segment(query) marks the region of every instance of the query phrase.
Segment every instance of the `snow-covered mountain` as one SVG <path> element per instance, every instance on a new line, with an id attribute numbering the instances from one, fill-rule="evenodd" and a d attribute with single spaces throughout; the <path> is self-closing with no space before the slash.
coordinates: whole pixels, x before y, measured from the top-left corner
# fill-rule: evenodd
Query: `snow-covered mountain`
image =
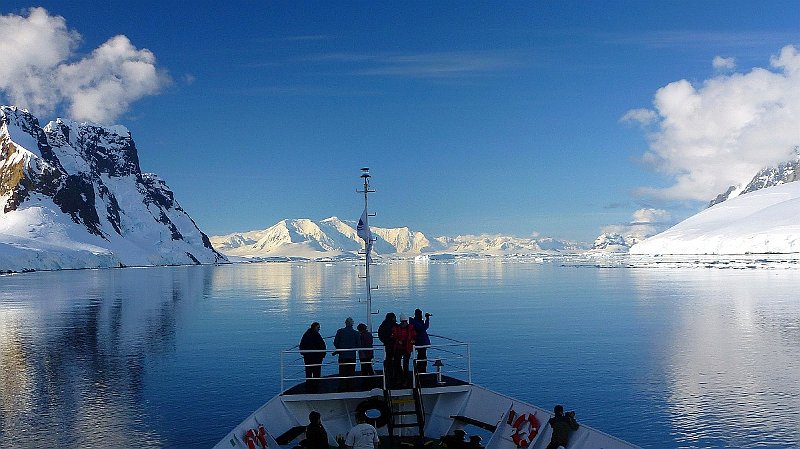
<path id="1" fill-rule="evenodd" d="M 774 167 L 767 167 L 761 170 L 746 184 L 731 186 L 724 192 L 720 194 L 714 199 L 710 201 L 708 207 L 711 207 L 729 199 L 765 188 L 779 185 L 800 180 L 800 150 L 795 149 L 796 156 L 795 159 L 782 163 Z"/>
<path id="2" fill-rule="evenodd" d="M 218 236 L 211 236 L 210 241 L 217 250 L 229 256 L 237 256 L 251 258 L 289 257 L 309 258 L 328 257 L 339 257 L 344 255 L 355 254 L 362 248 L 361 241 L 352 227 L 335 217 L 331 217 L 318 223 L 308 219 L 285 219 L 266 229 Z"/>
<path id="3" fill-rule="evenodd" d="M 453 237 L 439 237 L 435 239 L 439 247 L 455 253 L 470 253 L 481 254 L 483 253 L 494 254 L 512 251 L 517 252 L 543 252 L 535 240 L 498 235 L 462 235 Z"/>
<path id="4" fill-rule="evenodd" d="M 636 244 L 630 250 L 630 254 L 684 254 L 688 255 L 709 254 L 730 255 L 735 254 L 800 253 L 800 182 L 791 182 L 749 192 L 745 195 L 740 195 L 708 208 L 665 231 Z"/>
<path id="5" fill-rule="evenodd" d="M 592 250 L 605 252 L 618 253 L 628 252 L 629 248 L 639 241 L 637 237 L 630 235 L 623 235 L 617 232 L 611 233 L 604 233 L 596 238 L 592 246 Z"/>
<path id="6" fill-rule="evenodd" d="M 137 150 L 129 131 L 123 126 L 107 127 L 58 119 L 41 128 L 37 118 L 26 111 L 10 106 L 0 106 L 0 247 L 0 272 L 56 269 L 211 263 L 224 261 L 225 257 L 213 249 L 209 240 L 180 206 L 168 186 L 155 174 L 141 172 Z"/>
<path id="7" fill-rule="evenodd" d="M 665 230 L 668 226 L 662 223 L 655 223 L 647 222 L 643 223 L 637 222 L 633 222 L 623 226 L 612 226 L 612 228 L 624 228 L 624 231 L 608 231 L 603 233 L 596 238 L 591 248 L 591 252 L 618 253 L 627 253 L 630 247 L 650 236 Z"/>
<path id="8" fill-rule="evenodd" d="M 352 225 L 334 217 L 317 222 L 307 219 L 282 220 L 267 229 L 219 236 L 211 236 L 210 240 L 216 249 L 227 255 L 255 259 L 295 257 L 310 259 L 357 257 L 364 245 Z M 582 249 L 578 243 L 564 242 L 548 238 L 539 239 L 494 235 L 467 236 L 428 238 L 421 232 L 412 230 L 407 227 L 390 228 L 370 227 L 376 241 L 372 248 L 377 255 L 396 257 L 412 256 L 427 253 L 499 255 L 512 254 L 535 254 L 548 252 L 575 251 Z"/>
<path id="9" fill-rule="evenodd" d="M 214 248 L 227 255 L 249 258 L 276 258 L 293 257 L 311 259 L 356 257 L 363 248 L 363 241 L 358 237 L 354 227 L 334 216 L 317 222 L 309 219 L 285 219 L 266 229 L 226 235 L 209 237 Z M 376 241 L 373 246 L 374 252 L 379 255 L 398 254 L 418 254 L 431 244 L 421 232 L 410 231 L 407 227 L 395 228 L 370 227 Z"/>
<path id="10" fill-rule="evenodd" d="M 773 167 L 767 167 L 759 171 L 749 182 L 729 187 L 725 192 L 720 194 L 707 205 L 709 209 L 723 203 L 747 194 L 752 194 L 768 188 L 794 182 L 800 180 L 800 150 L 795 149 L 795 158 Z M 637 244 L 664 235 L 676 235 L 663 232 L 659 233 L 653 228 L 648 232 L 643 232 L 642 228 L 629 227 L 633 231 L 626 234 L 614 233 L 604 233 L 597 237 L 591 250 L 598 252 L 611 252 L 622 253 L 627 252 L 640 253 L 648 248 L 654 248 L 653 243 L 642 246 Z M 657 253 L 670 254 L 720 254 L 715 244 L 711 243 L 707 246 L 695 241 L 696 249 L 690 249 L 683 246 L 681 250 L 665 248 Z M 782 205 L 787 215 L 791 217 L 797 217 L 797 211 L 793 210 L 787 205 Z M 756 253 L 771 252 L 795 252 L 796 250 L 781 249 L 774 251 L 768 251 L 761 247 Z M 762 234 L 767 235 L 770 231 L 770 223 L 765 222 Z M 728 232 L 734 230 L 736 223 L 728 223 Z M 732 243 L 724 247 L 731 251 L 737 244 Z M 707 229 L 703 231 L 711 235 L 716 231 Z M 695 223 L 693 216 L 684 222 Z M 758 223 L 751 223 L 745 227 L 751 228 Z M 732 234 L 728 236 L 737 240 Z M 638 250 L 631 249 L 636 245 Z M 731 220 L 737 219 L 731 216 Z"/>

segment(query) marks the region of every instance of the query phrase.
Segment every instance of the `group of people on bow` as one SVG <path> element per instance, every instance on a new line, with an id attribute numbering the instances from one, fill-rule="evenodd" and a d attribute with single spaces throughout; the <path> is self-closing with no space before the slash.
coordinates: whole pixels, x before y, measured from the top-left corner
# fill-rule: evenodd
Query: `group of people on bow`
<path id="1" fill-rule="evenodd" d="M 332 354 L 338 356 L 339 374 L 339 390 L 344 391 L 351 388 L 351 379 L 355 376 L 357 359 L 361 362 L 361 376 L 370 376 L 375 374 L 372 364 L 373 352 L 373 336 L 368 330 L 366 325 L 362 323 L 358 324 L 357 330 L 353 328 L 354 320 L 349 316 L 345 321 L 345 326 L 337 330 L 333 344 L 336 349 Z M 309 392 L 319 392 L 319 381 L 321 374 L 323 362 L 327 352 L 327 346 L 320 332 L 321 324 L 314 321 L 301 339 L 299 348 L 304 360 L 306 383 L 306 387 Z"/>
<path id="2" fill-rule="evenodd" d="M 427 369 L 427 348 L 430 344 L 430 338 L 427 332 L 429 328 L 431 313 L 423 313 L 421 309 L 416 309 L 413 317 L 409 319 L 403 312 L 398 323 L 395 313 L 388 313 L 378 329 L 378 337 L 385 349 L 384 374 L 388 383 L 395 387 L 405 387 L 410 385 L 409 366 L 411 355 L 415 346 L 417 350 L 415 365 L 417 372 L 425 373 Z M 338 356 L 339 378 L 339 391 L 345 391 L 353 387 L 352 379 L 356 374 L 357 359 L 360 364 L 361 376 L 368 378 L 375 375 L 373 364 L 373 336 L 365 324 L 361 323 L 354 330 L 354 320 L 349 316 L 345 321 L 345 326 L 337 330 L 332 344 L 336 349 L 332 354 Z M 313 322 L 301 339 L 299 348 L 304 360 L 306 383 L 306 387 L 309 392 L 318 392 L 323 362 L 327 351 L 326 343 L 320 333 L 320 322 Z"/>
<path id="3" fill-rule="evenodd" d="M 415 362 L 415 368 L 418 373 L 425 373 L 427 369 L 427 349 L 431 343 L 427 330 L 429 329 L 431 313 L 424 313 L 424 319 L 422 309 L 416 309 L 412 318 L 408 318 L 404 313 L 400 313 L 399 324 L 395 314 L 391 312 L 387 313 L 385 318 L 378 329 L 378 338 L 384 345 L 386 354 L 385 371 L 387 382 L 396 387 L 408 387 L 411 382 L 409 366 L 412 351 L 416 345 L 417 355 Z"/>

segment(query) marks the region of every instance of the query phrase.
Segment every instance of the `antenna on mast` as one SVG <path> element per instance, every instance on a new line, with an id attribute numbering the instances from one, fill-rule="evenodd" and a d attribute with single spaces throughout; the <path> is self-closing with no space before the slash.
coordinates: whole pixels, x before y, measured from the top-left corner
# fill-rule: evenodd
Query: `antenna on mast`
<path id="1" fill-rule="evenodd" d="M 360 177 L 363 179 L 363 189 L 356 192 L 364 194 L 364 211 L 357 227 L 357 233 L 365 242 L 365 278 L 367 297 L 367 322 L 368 330 L 372 333 L 372 322 L 371 317 L 373 313 L 371 303 L 371 293 L 372 289 L 370 278 L 370 271 L 372 244 L 375 240 L 372 236 L 368 222 L 368 217 L 376 215 L 368 213 L 368 194 L 376 191 L 370 188 L 369 181 L 371 177 L 368 166 L 360 169 L 362 173 Z"/>

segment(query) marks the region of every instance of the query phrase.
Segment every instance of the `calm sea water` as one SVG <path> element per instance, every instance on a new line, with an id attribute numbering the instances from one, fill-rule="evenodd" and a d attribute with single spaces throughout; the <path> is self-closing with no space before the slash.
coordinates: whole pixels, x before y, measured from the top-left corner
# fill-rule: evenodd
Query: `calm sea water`
<path id="1" fill-rule="evenodd" d="M 800 448 L 800 270 L 643 269 L 571 267 L 558 264 L 489 259 L 430 265 L 399 261 L 374 267 L 375 305 L 382 316 L 389 311 L 410 313 L 417 307 L 433 313 L 431 332 L 472 342 L 473 382 L 547 408 L 558 402 L 575 411 L 581 422 L 647 448 Z M 291 263 L 45 272 L 0 277 L 0 448 L 81 447 L 182 448 L 209 447 L 279 390 L 278 351 L 294 345 L 312 320 L 321 322 L 323 335 L 332 335 L 347 315 L 366 321 L 359 264 Z"/>

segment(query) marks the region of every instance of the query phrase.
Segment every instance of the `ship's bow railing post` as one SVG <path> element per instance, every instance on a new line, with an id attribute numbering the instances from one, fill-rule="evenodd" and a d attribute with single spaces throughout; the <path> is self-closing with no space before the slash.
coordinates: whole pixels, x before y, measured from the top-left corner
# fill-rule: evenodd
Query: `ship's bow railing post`
<path id="1" fill-rule="evenodd" d="M 414 347 L 416 353 L 418 349 L 425 349 L 426 359 L 417 358 L 411 365 L 414 372 L 413 381 L 419 378 L 423 388 L 424 387 L 446 384 L 445 378 L 449 377 L 471 383 L 471 365 L 470 344 L 446 337 L 430 334 L 431 340 L 431 345 L 422 345 Z M 427 366 L 433 366 L 434 370 L 429 371 Z"/>

